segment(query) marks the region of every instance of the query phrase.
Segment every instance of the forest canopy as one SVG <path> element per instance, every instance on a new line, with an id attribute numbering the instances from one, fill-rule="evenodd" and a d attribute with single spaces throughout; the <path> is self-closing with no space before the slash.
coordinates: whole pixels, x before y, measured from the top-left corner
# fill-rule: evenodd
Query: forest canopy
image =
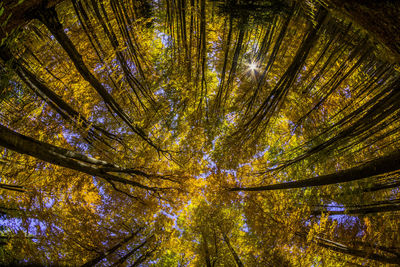
<path id="1" fill-rule="evenodd" d="M 248 1 L 226 0 L 22 0 L 0 2 L 0 265 L 163 266 L 390 266 L 400 263 L 400 90 L 399 43 L 390 36 L 395 26 L 386 32 L 362 19 L 378 14 L 372 1 L 356 1 L 348 6 L 342 0 L 256 0 Z M 382 27 L 400 15 L 400 8 L 388 2 L 384 6 L 395 10 L 382 19 Z"/>

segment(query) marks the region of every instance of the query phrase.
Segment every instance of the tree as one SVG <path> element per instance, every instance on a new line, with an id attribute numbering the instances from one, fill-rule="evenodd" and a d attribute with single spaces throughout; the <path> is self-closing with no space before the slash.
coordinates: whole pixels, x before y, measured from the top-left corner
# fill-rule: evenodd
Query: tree
<path id="1" fill-rule="evenodd" d="M 370 2 L 345 4 L 339 1 L 262 0 L 244 1 L 169 0 L 155 1 L 77 0 L 6 1 L 0 4 L 0 212 L 0 261 L 4 264 L 175 266 L 270 266 L 323 265 L 328 266 L 397 264 L 399 256 L 398 206 L 400 78 L 394 56 L 382 56 L 387 49 L 381 47 L 392 39 L 362 19 L 375 13 Z M 343 6 L 355 19 L 337 14 Z M 394 16 L 388 11 L 384 24 Z M 395 44 L 388 47 L 396 53 Z"/>

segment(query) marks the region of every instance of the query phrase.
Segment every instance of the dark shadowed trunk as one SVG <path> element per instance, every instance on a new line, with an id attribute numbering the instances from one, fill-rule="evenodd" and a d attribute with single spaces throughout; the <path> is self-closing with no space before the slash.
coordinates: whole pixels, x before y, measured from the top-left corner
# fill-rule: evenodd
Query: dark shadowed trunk
<path id="1" fill-rule="evenodd" d="M 130 170 L 122 168 L 114 164 L 92 158 L 79 153 L 42 142 L 15 132 L 0 124 L 0 145 L 11 150 L 13 150 L 19 153 L 26 154 L 49 163 L 55 164 L 64 167 L 82 172 L 94 176 L 100 177 L 108 181 L 112 181 L 130 185 L 148 190 L 155 190 L 155 189 L 133 181 L 108 173 L 109 172 L 116 172 L 129 173 L 141 175 L 140 173 L 147 175 L 140 171 L 132 169 Z"/>
<path id="2" fill-rule="evenodd" d="M 362 165 L 330 174 L 297 181 L 293 181 L 264 186 L 239 188 L 241 187 L 231 188 L 230 191 L 262 191 L 282 189 L 286 189 L 308 187 L 319 186 L 339 183 L 348 182 L 365 178 L 370 177 L 381 174 L 392 172 L 400 169 L 400 151 L 397 151 L 389 155 L 381 157 L 373 160 Z"/>
<path id="3" fill-rule="evenodd" d="M 135 237 L 138 232 L 134 233 L 133 233 L 124 239 L 119 243 L 114 246 L 108 250 L 99 254 L 99 256 L 89 261 L 82 265 L 82 267 L 87 267 L 94 266 L 98 263 L 104 259 L 109 255 L 113 253 L 129 242 Z M 139 232 L 141 230 L 140 228 Z"/>
<path id="4" fill-rule="evenodd" d="M 360 257 L 374 260 L 382 263 L 395 264 L 399 264 L 400 260 L 400 257 L 390 257 L 371 252 L 372 251 L 366 251 L 353 248 L 340 243 L 335 242 L 330 240 L 319 237 L 318 238 L 317 236 L 315 241 L 317 245 L 328 249 L 337 252 L 357 257 Z"/>
<path id="5" fill-rule="evenodd" d="M 93 88 L 97 91 L 104 101 L 109 109 L 125 122 L 132 130 L 134 132 L 150 145 L 159 151 L 161 150 L 146 136 L 143 130 L 136 125 L 134 125 L 132 121 L 106 89 L 100 82 L 90 71 L 84 62 L 81 56 L 74 45 L 64 31 L 63 27 L 59 20 L 54 7 L 47 9 L 43 8 L 36 11 L 34 14 L 48 29 L 52 34 L 68 55 L 78 71 L 85 80 L 90 83 Z"/>
<path id="6" fill-rule="evenodd" d="M 0 46 L 0 58 L 11 67 L 23 82 L 35 93 L 54 109 L 57 113 L 61 115 L 63 119 L 70 121 L 76 125 L 82 124 L 81 128 L 85 129 L 89 129 L 89 137 L 96 139 L 101 139 L 100 132 L 109 138 L 116 140 L 119 138 L 100 127 L 95 125 L 92 126 L 83 115 L 78 112 L 71 106 L 55 93 L 37 77 L 25 67 L 13 56 L 11 52 L 8 48 L 4 46 Z M 104 142 L 106 140 L 101 140 Z"/>
<path id="7" fill-rule="evenodd" d="M 146 238 L 143 242 L 136 246 L 126 254 L 117 261 L 112 265 L 110 266 L 120 266 L 130 257 L 136 252 L 147 244 L 149 240 L 153 237 L 153 235 L 148 238 Z M 144 254 L 140 255 L 143 256 L 143 255 Z M 137 258 L 140 259 L 140 258 L 141 257 Z"/>
<path id="8" fill-rule="evenodd" d="M 204 255 L 206 264 L 207 267 L 212 267 L 211 263 L 211 259 L 208 245 L 207 239 L 204 233 L 202 232 L 201 234 L 202 238 L 202 242 L 204 251 Z"/>
<path id="9" fill-rule="evenodd" d="M 229 249 L 238 267 L 244 267 L 244 265 L 240 259 L 239 255 L 236 252 L 232 246 L 228 237 L 225 233 L 221 231 L 223 236 L 223 238 Z"/>

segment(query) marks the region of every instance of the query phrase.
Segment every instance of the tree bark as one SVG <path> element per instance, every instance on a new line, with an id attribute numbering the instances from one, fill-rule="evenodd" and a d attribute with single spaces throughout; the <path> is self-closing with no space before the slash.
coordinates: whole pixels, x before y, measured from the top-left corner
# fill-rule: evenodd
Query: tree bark
<path id="1" fill-rule="evenodd" d="M 264 186 L 250 187 L 246 187 L 242 188 L 238 187 L 231 188 L 230 191 L 261 191 L 296 188 L 320 186 L 348 182 L 395 171 L 400 169 L 400 151 L 397 151 L 389 155 L 381 157 L 356 167 L 351 168 L 334 173 L 315 177 L 297 181 L 293 181 Z"/>
<path id="2" fill-rule="evenodd" d="M 360 215 L 373 214 L 385 212 L 398 211 L 400 210 L 400 205 L 398 204 L 393 204 L 389 205 L 381 206 L 366 207 L 354 209 L 350 209 L 341 211 L 327 211 L 324 213 L 328 213 L 330 216 L 335 215 Z M 311 212 L 313 216 L 318 216 L 322 215 L 323 211 L 319 210 Z"/>
<path id="3" fill-rule="evenodd" d="M 360 250 L 346 246 L 346 245 L 335 242 L 330 240 L 319 237 L 318 236 L 316 241 L 317 245 L 328 249 L 334 251 L 341 253 L 350 255 L 352 256 L 365 258 L 374 260 L 379 262 L 391 264 L 396 264 L 398 265 L 400 261 L 400 257 L 389 257 L 370 252 L 368 251 Z"/>
<path id="4" fill-rule="evenodd" d="M 140 183 L 133 181 L 111 174 L 107 173 L 107 171 L 129 173 L 130 171 L 122 168 L 114 164 L 86 156 L 75 152 L 33 139 L 29 137 L 15 132 L 0 124 L 0 145 L 4 147 L 22 154 L 26 154 L 49 163 L 75 170 L 94 176 L 100 177 L 108 181 L 112 181 L 130 185 L 155 192 L 156 188 L 149 187 Z M 133 174 L 136 170 L 131 170 Z M 143 173 L 140 170 L 139 173 Z"/>
<path id="5" fill-rule="evenodd" d="M 54 7 L 50 8 L 42 8 L 36 11 L 33 16 L 40 20 L 45 25 L 65 51 L 66 52 L 78 71 L 85 80 L 97 91 L 104 101 L 109 109 L 125 122 L 131 129 L 135 133 L 141 137 L 141 138 L 158 151 L 162 151 L 149 139 L 141 128 L 133 124 L 131 120 L 122 108 L 108 92 L 107 90 L 100 82 L 90 71 L 84 62 L 80 54 L 72 42 L 66 34 L 58 17 Z"/>
<path id="6" fill-rule="evenodd" d="M 203 240 L 203 246 L 205 255 L 205 259 L 206 265 L 208 267 L 212 267 L 211 262 L 209 250 L 208 245 L 207 239 L 204 233 L 202 231 L 201 235 Z"/>
<path id="7" fill-rule="evenodd" d="M 26 192 L 25 188 L 23 186 L 7 184 L 3 183 L 0 183 L 0 189 L 13 191 L 17 192 L 21 192 L 22 193 Z"/>
<path id="8" fill-rule="evenodd" d="M 98 126 L 91 126 L 90 124 L 84 116 L 78 112 L 71 106 L 55 93 L 46 85 L 42 82 L 31 72 L 25 67 L 13 56 L 11 52 L 8 48 L 4 46 L 0 46 L 0 57 L 4 62 L 9 63 L 11 68 L 28 87 L 49 105 L 66 120 L 77 124 L 78 119 L 82 124 L 83 128 L 89 128 L 89 133 L 92 137 L 100 139 L 100 135 L 96 131 L 96 130 L 102 133 L 109 138 L 116 140 L 119 138 Z"/>
<path id="9" fill-rule="evenodd" d="M 232 255 L 233 256 L 238 267 L 244 267 L 244 265 L 240 259 L 240 258 L 230 243 L 230 241 L 226 234 L 223 232 L 222 231 L 223 238 L 229 249 Z"/>
<path id="10" fill-rule="evenodd" d="M 109 255 L 113 253 L 124 245 L 130 241 L 136 236 L 137 232 L 135 233 L 133 233 L 124 239 L 119 243 L 114 246 L 105 252 L 102 253 L 97 257 L 87 262 L 80 267 L 87 267 L 94 266 L 98 263 L 104 259 Z"/>
<path id="11" fill-rule="evenodd" d="M 120 266 L 130 257 L 137 251 L 148 243 L 148 242 L 153 236 L 153 235 L 151 236 L 143 241 L 143 242 L 136 246 L 125 255 L 122 257 L 112 265 L 110 266 Z M 145 255 L 146 255 L 145 253 L 138 258 L 138 260 L 142 258 L 144 254 Z"/>

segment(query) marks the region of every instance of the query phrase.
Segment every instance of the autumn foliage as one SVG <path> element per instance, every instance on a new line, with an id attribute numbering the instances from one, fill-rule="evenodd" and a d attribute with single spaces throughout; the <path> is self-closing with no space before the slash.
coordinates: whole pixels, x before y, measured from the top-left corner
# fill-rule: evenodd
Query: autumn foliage
<path id="1" fill-rule="evenodd" d="M 388 49 L 368 31 L 337 11 L 330 1 L 274 0 L 237 1 L 175 0 L 106 0 L 22 1 L 0 3 L 0 263 L 5 265 L 168 266 L 387 266 L 400 263 L 399 209 L 400 137 L 400 76 L 398 64 L 384 56 Z"/>

